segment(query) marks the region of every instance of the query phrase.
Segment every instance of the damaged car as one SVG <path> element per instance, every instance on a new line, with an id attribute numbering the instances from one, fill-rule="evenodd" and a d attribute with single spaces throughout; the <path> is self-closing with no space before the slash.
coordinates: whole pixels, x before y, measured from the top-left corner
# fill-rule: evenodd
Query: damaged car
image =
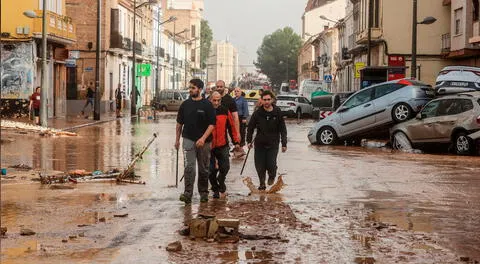
<path id="1" fill-rule="evenodd" d="M 338 143 L 341 140 L 352 140 L 357 142 L 362 136 L 373 133 L 377 131 L 382 131 L 385 127 L 385 133 L 388 137 L 388 126 L 393 123 L 400 123 L 408 120 L 414 117 L 417 112 L 421 110 L 424 105 L 432 99 L 435 93 L 432 87 L 418 81 L 407 79 L 401 79 L 373 85 L 356 92 L 352 95 L 332 114 L 321 120 L 309 131 L 308 136 L 309 141 L 313 144 L 333 145 Z"/>
<path id="2" fill-rule="evenodd" d="M 466 155 L 473 154 L 475 148 L 473 139 L 467 135 L 480 130 L 480 92 L 472 92 L 470 93 L 462 93 L 443 97 L 433 100 L 427 104 L 425 106 L 415 119 L 396 125 L 390 129 L 390 133 L 392 145 L 394 149 L 405 151 L 433 144 L 441 144 L 450 145 L 455 153 L 459 155 Z"/>

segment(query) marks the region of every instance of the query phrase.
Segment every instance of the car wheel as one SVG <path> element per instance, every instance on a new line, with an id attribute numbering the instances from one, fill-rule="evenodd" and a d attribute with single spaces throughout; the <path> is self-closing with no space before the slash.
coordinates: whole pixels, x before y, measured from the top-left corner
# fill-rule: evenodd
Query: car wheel
<path id="1" fill-rule="evenodd" d="M 161 109 L 164 113 L 165 112 L 167 111 L 167 107 L 165 105 L 161 107 Z"/>
<path id="2" fill-rule="evenodd" d="M 396 123 L 400 123 L 405 121 L 409 119 L 412 115 L 413 111 L 409 105 L 404 103 L 400 103 L 396 105 L 395 105 L 392 110 L 392 118 Z"/>
<path id="3" fill-rule="evenodd" d="M 392 147 L 397 150 L 404 151 L 409 151 L 413 149 L 410 141 L 406 134 L 400 131 L 398 131 L 394 133 L 392 139 Z"/>
<path id="4" fill-rule="evenodd" d="M 337 136 L 335 131 L 333 128 L 329 127 L 325 127 L 318 131 L 317 140 L 320 144 L 327 145 L 333 145 L 335 144 L 337 140 Z"/>
<path id="5" fill-rule="evenodd" d="M 302 113 L 301 108 L 298 108 L 296 112 L 296 115 L 298 119 L 302 118 Z"/>
<path id="6" fill-rule="evenodd" d="M 454 139 L 454 145 L 456 154 L 461 155 L 468 155 L 472 153 L 473 147 L 472 141 L 468 138 L 467 134 L 463 132 L 458 132 L 460 133 L 457 133 Z"/>

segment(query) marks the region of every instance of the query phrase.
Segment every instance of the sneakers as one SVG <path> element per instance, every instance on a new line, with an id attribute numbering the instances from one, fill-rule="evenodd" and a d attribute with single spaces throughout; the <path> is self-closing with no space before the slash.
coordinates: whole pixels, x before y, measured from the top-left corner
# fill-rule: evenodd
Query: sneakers
<path id="1" fill-rule="evenodd" d="M 220 196 L 219 192 L 214 192 L 213 197 L 215 199 L 219 199 L 220 197 Z"/>
<path id="2" fill-rule="evenodd" d="M 258 188 L 258 190 L 263 191 L 261 190 L 266 190 L 266 186 L 264 186 L 260 185 Z"/>
<path id="3" fill-rule="evenodd" d="M 275 181 L 275 177 L 269 177 L 267 182 L 268 184 L 269 185 L 273 185 Z"/>
<path id="4" fill-rule="evenodd" d="M 181 194 L 179 198 L 179 200 L 185 203 L 186 204 L 191 204 L 191 198 L 189 198 L 186 196 L 184 195 L 186 194 Z"/>

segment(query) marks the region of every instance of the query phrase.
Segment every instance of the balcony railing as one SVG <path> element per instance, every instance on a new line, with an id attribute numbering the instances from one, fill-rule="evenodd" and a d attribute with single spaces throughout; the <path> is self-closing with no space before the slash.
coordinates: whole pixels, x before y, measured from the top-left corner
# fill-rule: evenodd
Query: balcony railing
<path id="1" fill-rule="evenodd" d="M 67 42 L 72 42 L 76 41 L 76 30 L 71 18 L 66 16 L 62 16 L 51 11 L 47 11 L 46 13 L 47 31 L 48 37 L 56 37 L 59 42 L 63 40 Z M 33 28 L 32 33 L 35 35 L 41 35 L 42 31 L 42 17 L 38 18 L 35 18 L 33 22 Z M 42 16 L 42 10 L 34 10 L 38 16 Z"/>
<path id="2" fill-rule="evenodd" d="M 441 36 L 441 51 L 442 53 L 446 53 L 450 52 L 451 46 L 451 38 L 450 33 L 446 33 Z"/>

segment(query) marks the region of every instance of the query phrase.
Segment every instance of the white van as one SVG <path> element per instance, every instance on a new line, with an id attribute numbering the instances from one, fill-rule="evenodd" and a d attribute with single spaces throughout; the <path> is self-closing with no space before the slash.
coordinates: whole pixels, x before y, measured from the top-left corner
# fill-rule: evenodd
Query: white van
<path id="1" fill-rule="evenodd" d="M 298 94 L 303 96 L 307 98 L 307 99 L 311 101 L 311 94 L 316 91 L 319 90 L 321 90 L 323 86 L 323 82 L 321 80 L 305 79 L 300 83 Z"/>
<path id="2" fill-rule="evenodd" d="M 475 91 L 480 91 L 480 68 L 475 67 L 461 66 L 447 66 L 440 71 L 437 77 L 436 82 L 435 88 L 436 94 L 441 95 L 464 92 Z"/>

